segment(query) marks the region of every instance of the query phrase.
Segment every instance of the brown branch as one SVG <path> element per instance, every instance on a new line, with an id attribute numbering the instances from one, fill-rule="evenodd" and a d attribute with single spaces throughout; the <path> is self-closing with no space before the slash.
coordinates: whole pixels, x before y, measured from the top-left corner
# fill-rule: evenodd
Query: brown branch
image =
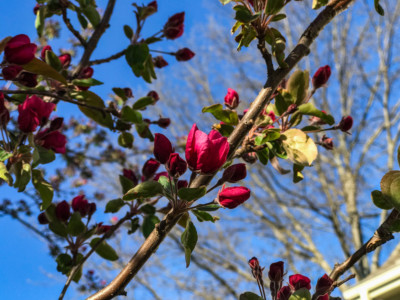
<path id="1" fill-rule="evenodd" d="M 63 20 L 65 24 L 69 30 L 79 41 L 84 48 L 86 48 L 87 44 L 86 40 L 82 37 L 80 33 L 75 29 L 71 23 L 70 19 L 67 16 L 67 9 L 66 7 L 62 7 L 62 14 Z"/>
<path id="2" fill-rule="evenodd" d="M 394 209 L 383 223 L 379 227 L 374 233 L 372 237 L 360 248 L 350 256 L 347 260 L 340 264 L 336 264 L 334 268 L 329 276 L 335 281 L 348 270 L 358 261 L 368 253 L 372 252 L 378 247 L 384 244 L 388 241 L 394 238 L 392 233 L 391 228 L 395 221 L 400 220 L 400 213 L 398 210 Z"/>
<path id="3" fill-rule="evenodd" d="M 267 74 L 268 78 L 273 74 L 274 70 L 272 59 L 272 55 L 269 52 L 265 46 L 265 41 L 264 37 L 259 37 L 257 46 L 262 55 L 262 56 L 265 61 L 267 68 Z"/>
<path id="4" fill-rule="evenodd" d="M 264 87 L 253 102 L 249 110 L 237 126 L 228 139 L 230 146 L 230 150 L 227 159 L 231 159 L 245 137 L 253 126 L 255 120 L 269 102 L 271 97 L 281 80 L 285 78 L 298 62 L 305 56 L 309 54 L 309 47 L 319 34 L 320 32 L 336 15 L 345 10 L 348 4 L 356 0 L 347 0 L 343 1 L 337 0 L 333 0 L 329 4 L 316 18 L 310 25 L 303 34 L 298 44 L 290 54 L 285 61 L 289 67 L 277 69 L 267 81 Z M 88 300 L 96 300 L 111 299 L 124 289 L 127 285 L 135 276 L 141 268 L 157 249 L 171 229 L 173 228 L 180 218 L 182 212 L 171 210 L 158 225 L 123 269 L 111 283 L 95 294 L 89 297 Z M 195 178 L 189 187 L 199 187 L 203 185 L 208 185 L 214 175 L 202 175 Z"/>
<path id="5" fill-rule="evenodd" d="M 86 45 L 85 50 L 79 63 L 76 69 L 74 70 L 73 77 L 76 77 L 80 73 L 82 69 L 89 65 L 89 61 L 91 56 L 93 52 L 96 48 L 99 41 L 109 24 L 110 19 L 116 2 L 116 0 L 109 0 L 103 16 L 100 23 L 98 25 Z"/>
<path id="6" fill-rule="evenodd" d="M 101 59 L 91 61 L 90 60 L 88 64 L 91 65 L 96 65 L 105 63 L 109 62 L 113 60 L 115 60 L 121 57 L 126 54 L 126 49 L 123 50 L 109 57 Z"/>

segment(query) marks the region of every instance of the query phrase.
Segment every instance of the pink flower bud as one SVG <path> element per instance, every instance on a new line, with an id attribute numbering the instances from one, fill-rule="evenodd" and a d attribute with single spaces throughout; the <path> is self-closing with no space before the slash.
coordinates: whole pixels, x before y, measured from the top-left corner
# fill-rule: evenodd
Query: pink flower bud
<path id="1" fill-rule="evenodd" d="M 302 288 L 306 288 L 309 290 L 311 289 L 310 280 L 309 278 L 300 274 L 297 274 L 289 276 L 289 282 L 293 289 L 297 291 L 298 290 Z"/>
<path id="2" fill-rule="evenodd" d="M 153 58 L 153 63 L 156 68 L 160 68 L 160 69 L 168 65 L 168 63 L 162 56 L 158 56 Z"/>
<path id="3" fill-rule="evenodd" d="M 160 127 L 165 129 L 166 128 L 170 125 L 171 122 L 169 118 L 161 118 L 157 121 L 157 125 Z"/>
<path id="4" fill-rule="evenodd" d="M 2 92 L 0 92 L 0 129 L 1 127 L 5 128 L 10 120 L 10 115 L 9 110 L 5 107 L 5 103 L 4 96 Z"/>
<path id="5" fill-rule="evenodd" d="M 235 183 L 243 179 L 247 176 L 246 167 L 247 166 L 243 163 L 238 163 L 240 164 L 236 164 L 232 165 L 225 169 L 225 170 L 222 177 L 224 181 L 230 182 L 231 183 Z"/>
<path id="6" fill-rule="evenodd" d="M 160 177 L 164 176 L 164 177 L 168 178 L 168 173 L 164 171 L 156 174 L 155 175 L 153 179 L 154 181 L 158 181 Z"/>
<path id="7" fill-rule="evenodd" d="M 187 169 L 187 165 L 186 161 L 181 158 L 178 153 L 172 153 L 169 157 L 169 159 L 166 167 L 172 177 L 178 178 L 185 173 Z"/>
<path id="8" fill-rule="evenodd" d="M 248 262 L 249 265 L 252 271 L 252 273 L 253 277 L 260 281 L 262 280 L 262 276 L 263 268 L 260 267 L 258 259 L 256 257 L 252 257 Z"/>
<path id="9" fill-rule="evenodd" d="M 49 223 L 49 219 L 48 221 L 46 214 L 43 212 L 38 215 L 38 220 L 39 224 L 40 224 L 44 225 Z"/>
<path id="10" fill-rule="evenodd" d="M 154 159 L 152 158 L 145 162 L 145 164 L 142 169 L 142 175 L 146 178 L 144 179 L 148 179 L 152 178 L 155 173 L 158 169 L 160 165 L 160 163 Z"/>
<path id="11" fill-rule="evenodd" d="M 177 187 L 179 191 L 180 188 L 184 188 L 188 186 L 188 181 L 186 180 L 179 180 L 177 183 Z"/>
<path id="12" fill-rule="evenodd" d="M 14 80 L 17 76 L 22 70 L 22 67 L 15 65 L 11 65 L 2 69 L 2 74 L 5 80 Z"/>
<path id="13" fill-rule="evenodd" d="M 147 95 L 147 96 L 152 97 L 156 100 L 154 101 L 158 101 L 160 99 L 158 93 L 155 91 L 150 91 Z"/>
<path id="14" fill-rule="evenodd" d="M 155 134 L 154 143 L 154 150 L 153 152 L 156 159 L 162 164 L 168 163 L 167 162 L 172 152 L 173 152 L 172 145 L 168 138 L 165 135 L 158 133 Z"/>
<path id="15" fill-rule="evenodd" d="M 38 125 L 44 125 L 47 121 L 51 113 L 55 109 L 55 104 L 46 102 L 45 103 L 42 99 L 35 95 L 27 97 L 23 104 L 18 105 L 18 110 L 19 114 L 18 119 L 19 129 L 24 132 L 31 132 L 35 131 Z"/>
<path id="16" fill-rule="evenodd" d="M 22 34 L 13 37 L 13 38 L 8 41 L 4 49 L 4 56 L 7 61 L 14 64 L 23 65 L 28 63 L 35 58 L 35 54 L 37 49 L 37 45 L 30 42 L 29 36 Z"/>
<path id="17" fill-rule="evenodd" d="M 198 129 L 196 124 L 194 124 L 188 135 L 185 152 L 186 160 L 190 169 L 193 171 L 200 172 L 204 174 L 211 174 L 218 170 L 226 161 L 229 150 L 229 144 L 226 137 L 223 137 L 217 130 L 212 130 L 208 135 Z"/>
<path id="18" fill-rule="evenodd" d="M 195 53 L 193 52 L 188 48 L 185 48 L 178 50 L 175 54 L 177 61 L 187 61 L 191 59 L 195 56 Z"/>
<path id="19" fill-rule="evenodd" d="M 169 18 L 167 22 L 164 26 L 163 32 L 165 37 L 168 39 L 175 39 L 183 35 L 184 30 L 184 26 L 183 22 L 184 22 L 185 13 L 181 12 L 176 14 Z"/>
<path id="20" fill-rule="evenodd" d="M 138 184 L 138 180 L 135 173 L 134 174 L 133 170 L 127 169 L 123 169 L 123 176 L 127 178 L 133 182 L 135 186 Z"/>
<path id="21" fill-rule="evenodd" d="M 348 132 L 352 127 L 353 123 L 353 118 L 350 116 L 345 116 L 347 117 L 342 117 L 342 118 L 337 128 L 344 132 Z"/>
<path id="22" fill-rule="evenodd" d="M 27 72 L 21 72 L 17 78 L 18 83 L 27 87 L 28 87 L 32 88 L 37 86 L 38 82 L 37 81 L 37 74 L 35 74 Z"/>
<path id="23" fill-rule="evenodd" d="M 326 149 L 329 150 L 333 150 L 334 147 L 333 140 L 332 138 L 328 138 L 325 134 L 321 139 L 320 141 L 320 145 Z"/>
<path id="24" fill-rule="evenodd" d="M 284 270 L 284 262 L 282 261 L 277 261 L 279 262 L 272 263 L 270 266 L 269 273 L 268 271 L 268 276 L 271 281 L 276 281 L 280 282 L 283 280 Z"/>
<path id="25" fill-rule="evenodd" d="M 217 200 L 218 202 L 222 207 L 231 209 L 235 208 L 249 199 L 250 195 L 250 191 L 248 188 L 244 187 L 234 187 L 224 188 L 224 186 L 223 186 L 221 191 L 219 192 Z"/>
<path id="26" fill-rule="evenodd" d="M 326 122 L 320 118 L 315 116 L 313 116 L 309 118 L 310 124 L 311 125 L 322 125 L 326 124 Z M 326 114 L 326 112 L 322 110 L 320 111 L 325 114 Z"/>
<path id="27" fill-rule="evenodd" d="M 61 63 L 62 67 L 66 69 L 67 68 L 70 66 L 71 60 L 71 55 L 67 53 L 66 53 L 64 54 L 63 54 L 58 57 Z"/>
<path id="28" fill-rule="evenodd" d="M 292 295 L 292 291 L 290 287 L 288 286 L 284 286 L 278 291 L 277 298 L 279 300 L 289 300 L 290 296 Z"/>
<path id="29" fill-rule="evenodd" d="M 58 131 L 50 131 L 50 129 L 46 129 L 38 132 L 35 138 L 35 140 L 36 144 L 42 146 L 43 148 L 50 149 L 57 153 L 65 154 L 66 150 L 66 136 L 61 133 Z"/>
<path id="30" fill-rule="evenodd" d="M 312 82 L 314 89 L 317 89 L 326 84 L 331 74 L 331 69 L 329 65 L 327 65 L 322 67 L 321 67 L 317 70 L 312 79 Z"/>
<path id="31" fill-rule="evenodd" d="M 52 50 L 51 46 L 47 45 L 43 47 L 41 51 L 41 59 L 44 60 L 45 60 L 46 56 L 46 52 L 48 51 L 52 51 Z"/>
<path id="32" fill-rule="evenodd" d="M 225 103 L 226 106 L 231 109 L 235 109 L 239 104 L 239 97 L 238 93 L 234 90 L 230 88 L 228 88 L 228 91 L 224 99 Z"/>
<path id="33" fill-rule="evenodd" d="M 326 274 L 324 274 L 323 277 L 319 278 L 317 282 L 316 289 L 316 294 L 319 296 L 323 296 L 330 292 L 330 290 L 333 284 L 333 280 Z M 318 298 L 316 299 L 322 299 L 320 298 L 322 297 Z"/>
<path id="34" fill-rule="evenodd" d="M 65 200 L 57 204 L 55 211 L 55 212 L 57 219 L 63 222 L 66 222 L 69 218 L 71 214 L 70 210 L 70 206 Z"/>

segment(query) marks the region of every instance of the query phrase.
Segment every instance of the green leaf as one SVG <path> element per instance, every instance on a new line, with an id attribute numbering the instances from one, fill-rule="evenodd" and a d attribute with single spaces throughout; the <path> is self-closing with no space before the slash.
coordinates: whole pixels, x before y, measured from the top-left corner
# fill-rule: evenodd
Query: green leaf
<path id="1" fill-rule="evenodd" d="M 237 125 L 238 123 L 238 116 L 236 112 L 231 110 L 225 109 L 222 108 L 224 107 L 220 104 L 215 104 L 210 106 L 202 108 L 202 112 L 204 113 L 208 112 L 212 114 L 216 119 L 221 121 L 228 125 Z"/>
<path id="2" fill-rule="evenodd" d="M 295 291 L 289 298 L 289 300 L 311 300 L 311 295 L 309 290 L 305 288 L 301 288 L 301 289 Z"/>
<path id="3" fill-rule="evenodd" d="M 96 9 L 93 5 L 88 5 L 82 9 L 83 14 L 84 14 L 93 26 L 94 27 L 96 28 L 99 24 L 101 20 L 101 19 L 100 15 Z"/>
<path id="4" fill-rule="evenodd" d="M 139 219 L 140 218 L 136 217 L 132 219 L 131 222 L 130 230 L 127 232 L 128 234 L 129 235 L 134 233 L 140 226 L 139 221 Z"/>
<path id="5" fill-rule="evenodd" d="M 196 245 L 198 238 L 197 232 L 195 227 L 193 223 L 192 222 L 188 220 L 185 230 L 182 235 L 181 238 L 181 242 L 184 248 L 185 253 L 186 267 L 189 267 L 190 263 L 191 254 L 193 251 Z"/>
<path id="6" fill-rule="evenodd" d="M 149 215 L 144 218 L 142 226 L 142 232 L 145 238 L 147 238 L 151 233 L 155 227 L 156 224 L 160 222 L 160 221 L 157 216 L 153 215 Z"/>
<path id="7" fill-rule="evenodd" d="M 289 160 L 296 164 L 303 166 L 311 166 L 312 162 L 316 159 L 318 152 L 317 148 L 313 140 L 309 137 L 302 131 L 298 129 L 289 129 L 282 134 L 285 138 L 282 142 L 283 147 L 287 154 Z"/>
<path id="8" fill-rule="evenodd" d="M 124 25 L 123 29 L 125 34 L 128 39 L 132 39 L 134 33 L 132 28 L 130 26 L 126 25 Z"/>
<path id="9" fill-rule="evenodd" d="M 114 199 L 109 201 L 106 205 L 105 209 L 105 213 L 110 213 L 108 212 L 114 213 L 118 212 L 125 204 L 125 202 L 120 198 L 116 199 Z M 120 176 L 121 178 L 121 175 Z"/>
<path id="10" fill-rule="evenodd" d="M 232 125 L 223 124 L 219 124 L 216 126 L 218 126 L 217 128 L 219 132 L 220 132 L 222 136 L 227 137 L 233 132 L 234 128 Z"/>
<path id="11" fill-rule="evenodd" d="M 393 208 L 393 205 L 388 197 L 385 196 L 381 191 L 375 190 L 371 192 L 371 198 L 375 206 L 376 206 L 381 209 L 388 210 Z"/>
<path id="12" fill-rule="evenodd" d="M 265 9 L 265 14 L 269 15 L 273 15 L 278 13 L 283 7 L 285 2 L 285 0 L 268 0 Z"/>
<path id="13" fill-rule="evenodd" d="M 215 211 L 219 209 L 220 207 L 220 205 L 216 204 L 209 204 L 211 205 L 203 206 L 196 209 L 199 211 Z"/>
<path id="14" fill-rule="evenodd" d="M 82 106 L 78 106 L 82 113 L 99 124 L 103 126 L 111 129 L 113 126 L 113 122 L 110 113 L 91 108 Z M 102 99 L 96 94 L 90 91 L 74 91 L 70 93 L 72 97 L 82 103 L 95 107 L 101 108 L 105 108 L 105 105 Z"/>
<path id="15" fill-rule="evenodd" d="M 254 21 L 258 19 L 260 15 L 260 12 L 253 14 L 247 7 L 240 5 L 238 5 L 234 7 L 234 9 L 236 12 L 235 18 L 234 19 L 240 22 L 245 23 L 249 23 Z"/>
<path id="16" fill-rule="evenodd" d="M 242 46 L 247 47 L 248 47 L 253 40 L 257 37 L 257 33 L 255 29 L 251 26 L 245 26 L 242 30 L 240 35 L 241 35 L 240 39 L 238 43 L 237 50 L 240 51 Z"/>
<path id="17" fill-rule="evenodd" d="M 51 162 L 55 160 L 56 157 L 54 152 L 50 149 L 47 149 L 40 146 L 36 145 L 33 152 L 33 161 L 32 166 L 35 167 L 40 164 L 46 164 Z"/>
<path id="18" fill-rule="evenodd" d="M 36 15 L 35 23 L 35 27 L 37 31 L 38 36 L 41 37 L 42 35 L 45 23 L 45 11 L 46 7 L 45 6 L 41 6 L 38 11 Z"/>
<path id="19" fill-rule="evenodd" d="M 119 175 L 119 178 L 122 189 L 123 194 L 125 194 L 131 189 L 134 187 L 134 183 L 131 180 L 124 176 L 123 175 Z"/>
<path id="20" fill-rule="evenodd" d="M 128 106 L 124 106 L 121 111 L 121 118 L 123 121 L 130 122 L 135 124 L 139 124 L 142 123 L 142 115 L 139 111 L 135 110 Z"/>
<path id="21" fill-rule="evenodd" d="M 36 58 L 35 58 L 28 63 L 22 66 L 22 68 L 27 71 L 36 74 L 41 75 L 48 78 L 56 80 L 62 83 L 67 84 L 67 82 L 63 75 L 62 75 L 56 70 L 52 67 L 43 61 Z"/>
<path id="22" fill-rule="evenodd" d="M 68 231 L 66 226 L 64 223 L 60 222 L 57 220 L 58 221 L 51 222 L 49 225 L 49 229 L 54 233 L 64 238 L 68 236 Z"/>
<path id="23" fill-rule="evenodd" d="M 263 300 L 263 298 L 254 293 L 250 292 L 246 292 L 242 294 L 241 294 L 239 298 L 239 300 Z"/>
<path id="24" fill-rule="evenodd" d="M 134 71 L 135 76 L 140 77 L 145 68 L 145 66 L 144 65 L 147 59 L 150 54 L 149 49 L 147 44 L 143 43 L 139 44 L 131 45 L 127 48 L 125 56 L 127 62 L 132 69 L 133 73 Z"/>
<path id="25" fill-rule="evenodd" d="M 190 211 L 194 214 L 199 222 L 210 221 L 214 224 L 217 219 L 218 221 L 218 217 L 214 217 L 210 214 L 205 211 L 195 210 Z"/>
<path id="26" fill-rule="evenodd" d="M 400 220 L 399 219 L 395 220 L 391 225 L 390 230 L 392 232 L 400 232 Z"/>
<path id="27" fill-rule="evenodd" d="M 286 18 L 286 14 L 279 14 L 275 15 L 273 18 L 272 16 L 271 22 L 276 22 Z"/>
<path id="28" fill-rule="evenodd" d="M 95 251 L 99 256 L 107 260 L 114 261 L 118 259 L 118 256 L 114 249 L 105 241 L 103 241 L 96 247 Z M 93 249 L 95 247 L 101 238 L 93 238 L 90 243 L 90 245 Z"/>
<path id="29" fill-rule="evenodd" d="M 56 259 L 57 265 L 57 271 L 58 271 L 65 275 L 69 273 L 72 267 L 72 257 L 69 255 L 64 253 L 59 255 L 58 255 Z"/>
<path id="30" fill-rule="evenodd" d="M 181 188 L 178 190 L 178 194 L 179 198 L 188 201 L 192 201 L 198 199 L 202 197 L 206 194 L 207 189 L 206 186 L 202 186 L 198 188 Z"/>
<path id="31" fill-rule="evenodd" d="M 62 67 L 61 62 L 58 56 L 52 51 L 46 51 L 45 56 L 45 60 L 47 64 L 48 64 L 56 70 L 59 71 L 63 68 Z"/>
<path id="32" fill-rule="evenodd" d="M 304 177 L 302 173 L 301 172 L 304 168 L 304 166 L 299 166 L 301 165 L 294 164 L 293 167 L 293 182 L 296 183 L 297 183 L 304 179 Z"/>
<path id="33" fill-rule="evenodd" d="M 9 158 L 13 156 L 13 153 L 8 152 L 2 148 L 0 148 L 0 162 L 3 162 Z"/>
<path id="34" fill-rule="evenodd" d="M 383 177 L 380 184 L 382 193 L 391 203 L 396 209 L 400 210 L 400 171 L 391 171 L 387 173 L 383 176 Z"/>
<path id="35" fill-rule="evenodd" d="M 128 148 L 132 148 L 133 146 L 134 138 L 132 134 L 128 132 L 123 132 L 119 135 L 118 139 L 118 143 L 121 147 Z"/>
<path id="36" fill-rule="evenodd" d="M 77 12 L 77 16 L 80 23 L 83 29 L 86 29 L 88 25 L 88 23 L 86 19 L 81 13 Z"/>
<path id="37" fill-rule="evenodd" d="M 67 227 L 68 231 L 69 234 L 73 236 L 77 236 L 84 232 L 86 227 L 84 223 L 81 220 L 81 216 L 79 212 L 74 212 L 71 216 Z"/>
<path id="38" fill-rule="evenodd" d="M 18 192 L 23 192 L 30 181 L 31 179 L 31 165 L 28 163 L 18 162 L 20 163 L 15 164 L 15 171 L 16 179 L 14 183 L 14 187 L 18 188 Z"/>
<path id="39" fill-rule="evenodd" d="M 279 93 L 278 93 L 275 98 L 275 106 L 279 116 L 286 112 L 290 104 L 294 103 L 293 102 L 292 96 L 288 93 L 285 93 L 286 97 L 285 97 Z"/>
<path id="40" fill-rule="evenodd" d="M 379 0 L 374 0 L 374 5 L 376 12 L 382 16 L 384 16 L 384 11 L 382 7 L 379 2 L 381 1 Z"/>
<path id="41" fill-rule="evenodd" d="M 146 106 L 151 105 L 153 105 L 155 102 L 153 97 L 147 96 L 139 99 L 133 104 L 132 108 L 135 110 L 142 110 L 146 108 Z"/>
<path id="42" fill-rule="evenodd" d="M 8 36 L 6 37 L 0 41 L 0 55 L 3 52 L 5 47 L 8 42 L 12 37 L 10 36 Z"/>
<path id="43" fill-rule="evenodd" d="M 74 282 L 78 283 L 81 277 L 82 277 L 82 273 L 83 267 L 82 265 L 75 274 L 72 279 Z"/>
<path id="44" fill-rule="evenodd" d="M 84 79 L 74 79 L 71 83 L 77 86 L 88 87 L 101 85 L 104 83 L 93 78 L 88 78 Z"/>
<path id="45" fill-rule="evenodd" d="M 399 166 L 400 166 L 400 145 L 397 150 L 397 158 Z"/>
<path id="46" fill-rule="evenodd" d="M 313 0 L 312 7 L 312 9 L 316 9 L 315 10 L 320 8 L 326 5 L 329 1 L 330 0 Z"/>
<path id="47" fill-rule="evenodd" d="M 10 186 L 12 186 L 13 182 L 13 178 L 12 177 L 8 171 L 5 164 L 2 162 L 0 162 L 0 179 L 4 180 Z"/>
<path id="48" fill-rule="evenodd" d="M 264 149 L 257 151 L 256 153 L 258 157 L 258 158 L 263 165 L 267 165 L 269 158 L 269 150 L 268 148 L 264 148 Z"/>
<path id="49" fill-rule="evenodd" d="M 130 190 L 123 196 L 123 200 L 133 200 L 139 198 L 149 198 L 163 193 L 163 188 L 161 184 L 155 181 L 145 181 Z"/>
<path id="50" fill-rule="evenodd" d="M 35 188 L 39 194 L 42 200 L 42 203 L 40 208 L 41 210 L 45 210 L 48 208 L 51 203 L 53 198 L 54 192 L 52 185 L 44 179 L 42 172 L 39 170 L 36 169 L 32 170 L 32 182 Z"/>
<path id="51" fill-rule="evenodd" d="M 315 116 L 321 119 L 327 123 L 327 124 L 332 125 L 335 123 L 334 117 L 321 111 L 316 108 L 315 107 L 312 103 L 307 103 L 305 104 L 299 105 L 298 108 L 297 112 L 301 113 L 305 115 Z"/>
<path id="52" fill-rule="evenodd" d="M 141 205 L 140 210 L 141 212 L 148 215 L 154 215 L 156 213 L 156 209 L 155 206 L 154 206 L 150 204 L 146 204 L 142 206 Z"/>
<path id="53" fill-rule="evenodd" d="M 292 96 L 296 104 L 299 105 L 304 101 L 307 95 L 309 83 L 309 73 L 308 71 L 296 70 L 290 77 L 287 83 L 287 89 L 288 91 Z"/>

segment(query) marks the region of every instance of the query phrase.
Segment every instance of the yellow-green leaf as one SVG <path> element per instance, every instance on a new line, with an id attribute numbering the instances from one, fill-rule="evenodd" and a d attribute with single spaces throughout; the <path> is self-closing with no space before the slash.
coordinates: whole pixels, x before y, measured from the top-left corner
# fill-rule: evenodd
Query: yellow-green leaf
<path id="1" fill-rule="evenodd" d="M 313 140 L 302 131 L 298 129 L 290 129 L 284 132 L 285 139 L 283 141 L 283 146 L 286 152 L 289 159 L 296 164 L 303 166 L 310 166 L 317 156 L 318 152 L 317 148 Z"/>
<path id="2" fill-rule="evenodd" d="M 46 63 L 36 58 L 35 58 L 28 63 L 22 66 L 23 69 L 29 72 L 47 77 L 56 80 L 65 84 L 67 84 L 67 82 L 65 78 L 56 70 Z"/>

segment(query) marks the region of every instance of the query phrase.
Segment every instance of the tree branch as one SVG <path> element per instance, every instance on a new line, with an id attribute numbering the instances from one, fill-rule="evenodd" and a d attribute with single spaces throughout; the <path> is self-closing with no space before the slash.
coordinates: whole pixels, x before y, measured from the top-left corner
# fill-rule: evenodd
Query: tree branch
<path id="1" fill-rule="evenodd" d="M 67 16 L 67 9 L 66 7 L 62 7 L 62 14 L 63 20 L 65 24 L 69 30 L 79 41 L 84 48 L 86 48 L 87 44 L 86 40 L 82 37 L 80 33 L 75 29 L 71 23 L 70 19 Z"/>
<path id="2" fill-rule="evenodd" d="M 115 60 L 121 57 L 126 54 L 126 49 L 123 50 L 109 57 L 101 59 L 91 61 L 90 60 L 88 64 L 91 65 L 96 65 L 105 63 L 109 62 L 113 60 Z"/>

